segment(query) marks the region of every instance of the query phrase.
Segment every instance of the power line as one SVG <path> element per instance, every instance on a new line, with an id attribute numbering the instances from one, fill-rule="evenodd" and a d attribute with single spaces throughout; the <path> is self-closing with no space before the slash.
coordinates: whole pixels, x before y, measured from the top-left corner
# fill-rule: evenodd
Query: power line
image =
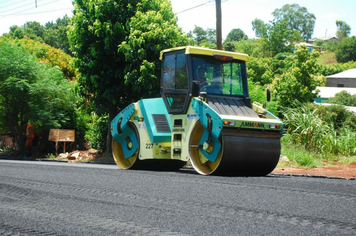
<path id="1" fill-rule="evenodd" d="M 34 9 L 36 7 L 32 7 L 30 8 L 24 9 L 16 12 L 7 14 L 0 16 L 0 18 L 1 18 L 13 15 L 28 15 L 35 14 L 46 13 L 51 12 L 58 11 L 58 9 L 42 12 L 35 12 L 31 13 L 19 14 L 20 13 L 30 10 Z M 60 0 L 56 0 L 46 3 L 44 3 L 40 6 L 44 6 L 58 1 Z M 26 6 L 30 5 L 28 4 L 26 5 L 24 6 Z M 65 9 L 60 9 L 63 10 Z M 39 8 L 38 6 L 37 8 Z M 67 7 L 66 9 L 68 9 Z"/>
<path id="2" fill-rule="evenodd" d="M 10 4 L 3 6 L 1 7 L 4 8 L 14 5 L 15 5 L 24 0 L 21 0 L 16 2 L 12 1 Z"/>
<path id="3" fill-rule="evenodd" d="M 34 0 L 31 0 L 31 3 L 23 4 L 25 5 L 20 6 L 10 9 L 0 12 L 0 14 L 2 13 L 9 12 L 13 10 L 19 10 L 17 9 L 22 8 L 26 6 L 34 5 L 35 3 L 35 2 L 32 1 Z M 34 8 L 37 8 L 38 3 L 44 3 L 39 6 L 39 7 L 47 5 L 57 1 L 58 1 L 60 0 L 55 0 L 51 2 L 43 2 L 43 1 L 47 1 L 45 0 L 38 0 L 36 1 L 36 7 Z M 16 14 L 17 12 L 13 13 L 6 14 L 9 15 Z M 33 8 L 35 7 L 32 7 L 30 8 L 25 9 L 28 10 Z M 20 12 L 24 11 L 25 10 L 21 10 Z M 25 2 L 27 1 L 22 1 Z"/>
<path id="4" fill-rule="evenodd" d="M 71 8 L 61 8 L 63 9 L 58 9 L 45 11 L 37 12 L 28 13 L 24 13 L 20 14 L 16 13 L 17 16 L 22 15 L 26 15 L 41 14 L 46 13 L 59 11 L 73 9 Z M 10 14 L 6 16 L 14 15 L 16 14 Z M 1 15 L 0 18 L 2 17 Z"/>
<path id="5" fill-rule="evenodd" d="M 209 3 L 215 2 L 215 0 L 211 0 L 206 2 L 205 2 L 196 6 L 183 10 L 175 14 L 177 14 L 177 15 L 184 12 L 194 9 L 200 7 Z M 223 3 L 228 1 L 230 0 L 224 0 L 220 3 Z"/>
<path id="6" fill-rule="evenodd" d="M 186 9 L 177 13 L 178 14 L 191 10 L 202 6 L 204 5 L 212 2 L 216 0 L 211 0 L 206 2 L 205 2 L 196 6 Z"/>
<path id="7" fill-rule="evenodd" d="M 33 5 L 33 3 L 28 3 L 26 4 L 21 6 L 17 6 L 13 8 L 0 12 L 0 14 L 14 10 L 25 7 L 26 6 Z"/>

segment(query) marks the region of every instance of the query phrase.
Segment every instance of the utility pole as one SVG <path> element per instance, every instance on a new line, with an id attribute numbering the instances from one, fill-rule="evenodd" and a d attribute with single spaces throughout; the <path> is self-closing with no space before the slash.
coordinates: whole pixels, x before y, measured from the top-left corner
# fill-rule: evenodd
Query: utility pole
<path id="1" fill-rule="evenodd" d="M 35 0 L 35 6 L 37 9 L 37 0 Z"/>
<path id="2" fill-rule="evenodd" d="M 215 0 L 216 4 L 216 35 L 217 45 L 216 45 L 218 50 L 222 50 L 222 23 L 221 6 L 221 0 Z"/>

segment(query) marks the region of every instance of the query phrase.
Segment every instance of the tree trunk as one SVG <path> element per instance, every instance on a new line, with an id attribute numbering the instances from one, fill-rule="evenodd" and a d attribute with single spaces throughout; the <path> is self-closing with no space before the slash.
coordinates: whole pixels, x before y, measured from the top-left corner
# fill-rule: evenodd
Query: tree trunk
<path id="1" fill-rule="evenodd" d="M 111 127 L 111 120 L 113 120 L 109 118 L 108 127 L 108 131 L 106 141 L 106 154 L 108 155 L 112 153 L 112 149 L 111 146 L 112 142 Z"/>
<path id="2" fill-rule="evenodd" d="M 109 115 L 108 126 L 108 130 L 106 144 L 106 153 L 107 155 L 112 153 L 112 146 L 111 148 L 112 143 L 111 126 L 111 121 L 114 119 L 118 112 L 117 111 L 115 108 L 110 107 L 109 110 Z"/>

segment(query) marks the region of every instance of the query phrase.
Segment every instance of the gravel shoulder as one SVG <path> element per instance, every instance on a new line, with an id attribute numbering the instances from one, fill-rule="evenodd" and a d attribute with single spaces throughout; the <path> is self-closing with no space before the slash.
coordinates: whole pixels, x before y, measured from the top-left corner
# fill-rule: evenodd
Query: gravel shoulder
<path id="1" fill-rule="evenodd" d="M 319 176 L 328 177 L 336 177 L 348 179 L 356 179 L 356 163 L 352 163 L 348 165 L 335 164 L 335 166 L 326 167 L 312 168 L 277 168 L 271 173 L 280 174 L 301 175 Z"/>

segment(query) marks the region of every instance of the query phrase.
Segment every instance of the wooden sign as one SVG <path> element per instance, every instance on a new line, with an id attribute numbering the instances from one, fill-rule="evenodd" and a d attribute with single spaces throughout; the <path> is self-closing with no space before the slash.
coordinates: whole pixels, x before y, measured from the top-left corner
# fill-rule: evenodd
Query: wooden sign
<path id="1" fill-rule="evenodd" d="M 75 140 L 75 130 L 65 129 L 50 129 L 49 136 L 49 141 L 53 141 L 56 142 L 56 152 L 58 152 L 58 144 L 59 142 L 63 142 L 63 152 L 65 153 L 66 142 L 74 142 Z"/>

